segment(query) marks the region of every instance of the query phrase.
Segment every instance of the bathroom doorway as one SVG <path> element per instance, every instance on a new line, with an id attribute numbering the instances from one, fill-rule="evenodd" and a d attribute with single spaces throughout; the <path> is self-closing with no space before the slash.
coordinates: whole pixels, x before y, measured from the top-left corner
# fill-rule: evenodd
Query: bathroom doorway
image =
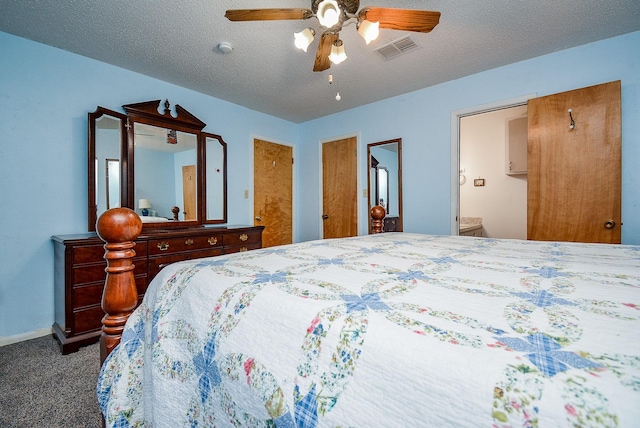
<path id="1" fill-rule="evenodd" d="M 507 237 L 517 239 L 526 239 L 526 202 L 527 194 L 525 174 L 507 176 L 506 172 L 508 167 L 506 149 L 508 120 L 519 117 L 526 117 L 527 101 L 537 96 L 534 92 L 510 99 L 502 100 L 487 104 L 469 107 L 451 112 L 451 231 L 452 235 L 462 234 L 489 237 Z M 506 228 L 501 223 L 505 217 L 509 217 Z M 510 189 L 501 194 L 497 189 Z M 469 222 L 473 222 L 469 234 Z M 481 226 L 478 231 L 477 224 Z"/>
<path id="2" fill-rule="evenodd" d="M 477 112 L 460 118 L 459 147 L 460 182 L 459 187 L 459 234 L 464 235 L 496 238 L 527 239 L 527 108 L 525 104 Z"/>

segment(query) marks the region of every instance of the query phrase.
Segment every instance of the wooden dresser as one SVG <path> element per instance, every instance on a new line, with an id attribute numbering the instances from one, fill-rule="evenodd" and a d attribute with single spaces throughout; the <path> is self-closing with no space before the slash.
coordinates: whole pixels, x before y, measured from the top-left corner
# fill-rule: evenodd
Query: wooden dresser
<path id="1" fill-rule="evenodd" d="M 77 351 L 79 347 L 97 342 L 101 333 L 101 320 L 104 314 L 100 306 L 102 292 L 106 277 L 103 242 L 94 232 L 74 235 L 57 235 L 52 237 L 54 244 L 54 287 L 55 321 L 53 325 L 54 334 L 60 345 L 63 354 Z M 183 229 L 145 231 L 136 241 L 136 256 L 133 261 L 135 265 L 134 273 L 140 301 L 151 281 L 162 268 L 171 263 L 191 259 L 214 256 L 262 248 L 262 226 L 250 227 L 230 227 L 202 227 Z"/>
<path id="2" fill-rule="evenodd" d="M 388 216 L 383 219 L 383 231 L 386 232 L 398 232 L 399 230 L 399 217 L 397 216 L 392 216 L 390 217 Z"/>

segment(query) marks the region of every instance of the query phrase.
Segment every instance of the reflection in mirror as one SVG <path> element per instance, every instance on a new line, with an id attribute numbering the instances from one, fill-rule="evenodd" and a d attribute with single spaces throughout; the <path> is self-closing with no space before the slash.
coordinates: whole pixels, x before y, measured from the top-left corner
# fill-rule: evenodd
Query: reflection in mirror
<path id="1" fill-rule="evenodd" d="M 205 185 L 206 195 L 205 207 L 206 205 L 205 219 L 205 223 L 222 223 L 226 222 L 226 197 L 225 193 L 226 189 L 226 144 L 221 137 L 216 135 L 203 133 L 205 140 L 205 149 L 206 181 Z"/>
<path id="2" fill-rule="evenodd" d="M 401 139 L 396 139 L 370 144 L 367 145 L 369 169 L 368 185 L 369 191 L 369 210 L 376 205 L 380 205 L 384 207 L 386 212 L 386 218 L 394 218 L 398 220 L 394 222 L 397 231 L 402 231 L 402 172 L 401 163 L 402 159 L 401 150 Z"/>
<path id="3" fill-rule="evenodd" d="M 390 194 L 389 187 L 389 176 L 388 169 L 383 166 L 378 166 L 377 171 L 376 194 L 376 199 L 377 203 L 373 205 L 378 205 L 382 206 L 387 214 L 391 212 Z"/>
<path id="4" fill-rule="evenodd" d="M 120 161 L 117 159 L 106 159 L 106 207 L 109 209 L 121 206 L 120 199 Z"/>
<path id="5" fill-rule="evenodd" d="M 125 136 L 123 122 L 123 115 L 99 107 L 94 113 L 89 113 L 89 187 L 89 230 L 95 230 L 95 224 L 98 217 L 115 203 L 120 202 L 122 183 L 121 157 Z M 110 184 L 113 184 L 116 188 L 110 193 Z M 109 178 L 113 180 L 109 184 Z M 115 162 L 110 165 L 109 161 Z"/>
<path id="6" fill-rule="evenodd" d="M 197 138 L 196 134 L 188 133 L 135 122 L 134 127 L 134 200 L 137 206 L 140 200 L 148 200 L 150 205 L 147 209 L 147 216 L 142 216 L 143 223 L 167 222 L 173 219 L 172 207 L 179 207 L 178 221 L 197 221 Z M 142 213 L 138 206 L 138 213 Z"/>

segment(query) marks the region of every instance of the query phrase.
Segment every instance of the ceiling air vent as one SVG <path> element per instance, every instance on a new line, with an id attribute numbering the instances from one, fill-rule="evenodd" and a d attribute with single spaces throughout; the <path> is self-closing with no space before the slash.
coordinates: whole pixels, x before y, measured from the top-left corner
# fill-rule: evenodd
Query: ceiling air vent
<path id="1" fill-rule="evenodd" d="M 419 47 L 411 38 L 410 36 L 405 36 L 381 47 L 375 50 L 386 60 L 389 60 L 407 52 L 414 49 Z"/>

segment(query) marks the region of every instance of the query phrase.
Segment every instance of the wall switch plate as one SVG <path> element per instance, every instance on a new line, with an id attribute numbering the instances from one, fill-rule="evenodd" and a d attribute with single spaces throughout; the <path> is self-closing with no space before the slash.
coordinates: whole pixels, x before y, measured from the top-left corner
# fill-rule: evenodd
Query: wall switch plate
<path id="1" fill-rule="evenodd" d="M 366 189 L 363 189 L 363 197 L 366 198 L 368 197 L 368 189 L 364 188 Z"/>
<path id="2" fill-rule="evenodd" d="M 249 196 L 249 192 L 248 190 L 244 190 L 244 198 L 248 198 Z"/>

